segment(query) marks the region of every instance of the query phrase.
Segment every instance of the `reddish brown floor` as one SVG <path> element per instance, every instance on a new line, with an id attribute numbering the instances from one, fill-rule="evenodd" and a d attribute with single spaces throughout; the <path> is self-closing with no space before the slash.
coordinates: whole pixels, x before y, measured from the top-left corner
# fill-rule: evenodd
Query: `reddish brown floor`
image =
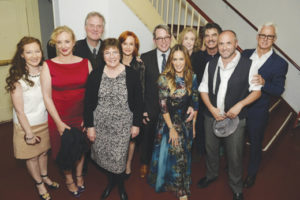
<path id="1" fill-rule="evenodd" d="M 254 187 L 253 188 L 244 190 L 244 196 L 246 200 L 300 200 L 300 128 L 297 129 L 285 131 L 275 143 L 269 152 L 264 153 L 261 168 Z M 12 143 L 12 128 L 11 123 L 0 124 L 0 155 L 2 159 L 0 166 L 0 200 L 17 200 L 19 199 L 32 200 L 38 199 L 37 191 L 32 180 L 26 170 L 24 162 L 19 160 L 14 159 Z M 204 157 L 199 158 L 194 154 L 195 160 L 192 165 L 192 177 L 191 200 L 228 200 L 232 199 L 232 194 L 227 182 L 227 176 L 224 169 L 225 163 L 223 159 L 221 163 L 220 175 L 218 180 L 205 189 L 199 189 L 195 186 L 198 179 L 205 175 Z M 172 193 L 155 193 L 154 189 L 149 186 L 144 179 L 138 178 L 139 161 L 137 152 L 134 159 L 133 166 L 133 174 L 126 183 L 127 192 L 130 200 L 176 200 Z M 88 174 L 85 179 L 87 189 L 77 200 L 95 200 L 100 199 L 100 196 L 106 185 L 106 178 L 102 172 L 98 170 L 94 164 L 90 162 Z M 59 172 L 53 160 L 49 159 L 49 175 L 61 184 L 61 188 L 57 190 L 50 190 L 52 199 L 59 200 L 69 200 L 76 199 L 69 194 L 66 189 L 63 178 Z M 117 189 L 114 189 L 108 200 L 119 200 Z M 248 155 L 248 149 L 245 150 L 245 165 Z"/>

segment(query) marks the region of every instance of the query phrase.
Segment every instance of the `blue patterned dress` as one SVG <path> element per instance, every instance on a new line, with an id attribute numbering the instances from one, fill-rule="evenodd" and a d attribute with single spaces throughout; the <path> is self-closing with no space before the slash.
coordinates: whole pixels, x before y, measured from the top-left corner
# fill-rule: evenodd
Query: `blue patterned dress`
<path id="1" fill-rule="evenodd" d="M 158 79 L 159 93 L 159 98 L 161 109 L 161 115 L 160 113 L 154 144 L 154 146 L 148 179 L 149 184 L 154 187 L 156 192 L 170 191 L 175 192 L 176 196 L 190 195 L 191 175 L 191 151 L 193 136 L 193 125 L 192 121 L 186 123 L 185 121 L 188 116 L 186 113 L 189 106 L 193 106 L 194 110 L 198 110 L 198 101 L 197 80 L 195 75 L 193 76 L 192 93 L 189 95 L 185 86 L 184 79 L 176 76 L 175 83 L 176 81 L 176 90 L 171 96 L 166 76 L 162 75 Z M 178 134 L 179 138 L 179 145 L 175 147 L 168 143 L 169 137 L 169 130 L 167 124 L 166 124 L 162 115 L 162 114 L 169 113 L 171 118 L 172 123 Z"/>

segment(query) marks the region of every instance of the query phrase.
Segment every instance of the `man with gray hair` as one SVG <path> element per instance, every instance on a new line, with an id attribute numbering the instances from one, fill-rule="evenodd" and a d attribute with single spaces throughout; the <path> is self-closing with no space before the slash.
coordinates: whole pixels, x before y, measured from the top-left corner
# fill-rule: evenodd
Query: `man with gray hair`
<path id="1" fill-rule="evenodd" d="M 262 154 L 262 145 L 265 129 L 268 122 L 270 96 L 280 96 L 284 91 L 285 80 L 288 67 L 288 63 L 273 50 L 272 47 L 277 38 L 276 26 L 272 23 L 266 23 L 260 27 L 256 37 L 257 41 L 257 45 L 256 49 L 247 49 L 241 54 L 251 59 L 253 63 L 251 70 L 253 70 L 255 74 L 252 83 L 262 85 L 261 89 L 262 93 L 261 97 L 248 108 L 247 129 L 250 145 L 250 158 L 248 166 L 248 174 L 244 182 L 244 187 L 249 188 L 253 186 L 255 182 L 257 172 L 258 172 Z"/>
<path id="2" fill-rule="evenodd" d="M 93 11 L 93 12 L 88 13 L 85 19 L 85 26 L 86 38 L 81 40 L 78 40 L 75 45 L 74 50 L 74 55 L 84 58 L 87 58 L 91 63 L 93 69 L 97 68 L 98 67 L 102 67 L 104 63 L 100 50 L 101 42 L 101 38 L 104 31 L 105 21 L 104 17 L 98 12 Z M 56 51 L 55 47 L 51 46 L 48 41 L 47 46 L 48 59 L 52 59 L 52 58 L 56 57 Z"/>
<path id="3" fill-rule="evenodd" d="M 238 44 L 235 32 L 231 30 L 226 30 L 219 35 L 218 42 L 218 46 L 220 57 L 215 57 L 207 63 L 202 81 L 199 87 L 200 94 L 203 101 L 206 106 L 204 113 L 205 141 L 206 153 L 206 176 L 200 179 L 198 183 L 198 188 L 205 188 L 217 179 L 219 171 L 219 152 L 220 142 L 223 141 L 226 153 L 228 168 L 229 184 L 233 192 L 233 200 L 243 200 L 243 182 L 242 177 L 243 171 L 243 167 L 242 163 L 243 157 L 244 137 L 246 121 L 246 106 L 258 99 L 261 93 L 260 87 L 250 83 L 252 76 L 250 72 L 251 62 L 248 58 L 242 57 L 236 49 Z"/>
<path id="4" fill-rule="evenodd" d="M 77 40 L 74 50 L 74 55 L 76 55 L 80 57 L 89 59 L 91 63 L 93 69 L 100 67 L 104 64 L 104 62 L 100 52 L 101 38 L 104 31 L 105 21 L 104 16 L 97 12 L 92 12 L 88 13 L 85 19 L 85 26 L 86 38 L 81 40 Z"/>

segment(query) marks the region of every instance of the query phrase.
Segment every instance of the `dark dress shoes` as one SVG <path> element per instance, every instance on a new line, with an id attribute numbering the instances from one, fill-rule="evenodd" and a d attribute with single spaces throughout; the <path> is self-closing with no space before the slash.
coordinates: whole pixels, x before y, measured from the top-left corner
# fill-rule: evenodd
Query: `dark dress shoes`
<path id="1" fill-rule="evenodd" d="M 101 200 L 105 200 L 110 194 L 111 190 L 112 192 L 113 186 L 108 186 L 104 191 L 101 196 Z"/>
<path id="2" fill-rule="evenodd" d="M 244 181 L 243 183 L 243 187 L 245 188 L 249 188 L 253 186 L 255 184 L 256 176 L 250 176 L 248 175 Z"/>
<path id="3" fill-rule="evenodd" d="M 216 180 L 218 178 L 208 179 L 206 178 L 208 177 L 204 177 L 200 179 L 197 184 L 198 188 L 205 188 L 210 184 Z"/>
<path id="4" fill-rule="evenodd" d="M 125 191 L 123 191 L 119 193 L 120 195 L 120 199 L 123 200 L 128 200 L 128 197 Z"/>
<path id="5" fill-rule="evenodd" d="M 243 200 L 243 194 L 241 193 L 234 193 L 233 196 L 233 200 Z"/>

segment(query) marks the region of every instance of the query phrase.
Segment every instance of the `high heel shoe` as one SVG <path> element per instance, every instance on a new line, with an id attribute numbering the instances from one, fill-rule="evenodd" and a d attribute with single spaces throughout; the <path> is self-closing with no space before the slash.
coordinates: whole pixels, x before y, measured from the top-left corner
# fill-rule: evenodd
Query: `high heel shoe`
<path id="1" fill-rule="evenodd" d="M 48 183 L 44 181 L 42 182 L 46 183 L 47 186 L 52 189 L 58 189 L 60 185 L 56 182 L 52 181 L 52 184 L 48 184 Z M 48 178 L 48 177 L 47 173 L 46 175 L 41 175 L 42 179 Z"/>
<path id="2" fill-rule="evenodd" d="M 75 197 L 79 197 L 80 196 L 79 189 L 77 186 L 77 191 L 73 191 L 69 190 L 68 186 L 73 184 L 76 185 L 73 181 L 72 183 L 66 183 L 68 191 Z"/>
<path id="3" fill-rule="evenodd" d="M 84 184 L 80 186 L 79 187 L 78 183 L 77 181 L 77 186 L 79 190 L 79 193 L 81 193 L 85 191 L 85 185 Z M 84 176 L 80 175 L 75 177 L 77 178 L 76 179 L 80 178 L 84 179 L 82 177 Z"/>
<path id="4" fill-rule="evenodd" d="M 51 197 L 49 193 L 47 192 L 43 194 L 39 194 L 41 200 L 51 200 Z M 37 187 L 42 184 L 43 184 L 43 181 L 42 181 L 38 183 L 36 183 L 36 185 Z"/>

